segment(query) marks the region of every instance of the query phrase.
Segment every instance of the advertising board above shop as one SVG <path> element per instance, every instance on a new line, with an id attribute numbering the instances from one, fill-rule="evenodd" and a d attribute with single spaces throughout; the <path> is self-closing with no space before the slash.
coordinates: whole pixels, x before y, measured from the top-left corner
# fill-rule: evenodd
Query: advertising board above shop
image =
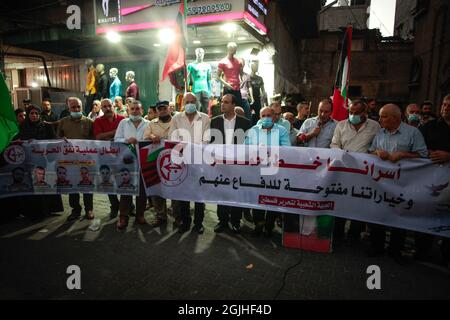
<path id="1" fill-rule="evenodd" d="M 245 7 L 245 11 L 258 21 L 260 23 L 264 25 L 264 21 L 268 14 L 268 8 L 269 0 L 246 0 Z"/>
<path id="2" fill-rule="evenodd" d="M 112 0 L 108 1 L 102 0 L 94 0 L 96 31 L 97 34 L 101 34 L 111 31 L 123 32 L 155 29 L 171 27 L 175 24 L 175 18 L 179 8 L 180 0 Z M 211 24 L 223 22 L 242 22 L 248 25 L 259 34 L 263 36 L 267 34 L 267 29 L 264 23 L 264 18 L 267 14 L 267 6 L 268 0 L 196 0 L 187 2 L 187 25 L 196 25 Z"/>

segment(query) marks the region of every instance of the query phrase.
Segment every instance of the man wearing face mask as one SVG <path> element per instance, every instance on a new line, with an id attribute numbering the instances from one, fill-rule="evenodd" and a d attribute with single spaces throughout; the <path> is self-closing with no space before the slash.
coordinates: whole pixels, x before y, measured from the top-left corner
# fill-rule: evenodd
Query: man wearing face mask
<path id="1" fill-rule="evenodd" d="M 290 122 L 282 117 L 282 107 L 280 103 L 281 102 L 275 101 L 271 103 L 269 107 L 273 110 L 273 122 L 276 124 L 284 127 L 289 134 L 291 127 L 291 126 Z M 258 124 L 262 121 L 260 120 L 256 123 Z"/>
<path id="2" fill-rule="evenodd" d="M 260 110 L 260 121 L 249 130 L 245 139 L 245 144 L 251 145 L 270 146 L 291 146 L 289 135 L 288 131 L 281 125 L 275 123 L 273 118 L 276 118 L 273 108 L 265 107 Z M 265 237 L 271 237 L 275 225 L 275 221 L 278 214 L 274 212 L 256 209 L 253 209 L 253 221 L 255 225 L 254 234 L 255 236 L 259 236 L 264 232 Z"/>
<path id="3" fill-rule="evenodd" d="M 210 135 L 209 131 L 210 127 L 210 121 L 209 116 L 201 112 L 197 111 L 197 101 L 196 97 L 193 93 L 189 92 L 183 97 L 184 112 L 180 112 L 173 116 L 169 131 L 169 140 L 188 142 L 198 144 L 209 143 L 210 139 Z M 181 217 L 182 223 L 179 227 L 179 233 L 183 233 L 189 230 L 191 224 L 190 209 L 190 205 L 189 201 L 174 201 L 176 207 L 179 212 L 176 213 Z M 200 234 L 204 233 L 203 221 L 205 208 L 204 203 L 195 202 L 194 225 L 192 230 Z"/>
<path id="4" fill-rule="evenodd" d="M 421 124 L 421 120 L 420 109 L 418 105 L 414 103 L 415 104 L 409 104 L 406 108 L 405 112 L 406 122 L 410 125 L 416 127 L 417 127 Z"/>
<path id="5" fill-rule="evenodd" d="M 349 109 L 349 116 L 347 120 L 343 120 L 338 123 L 334 132 L 330 148 L 336 148 L 351 152 L 367 153 L 369 148 L 380 127 L 379 123 L 368 118 L 368 107 L 363 101 L 357 100 L 351 103 Z M 348 231 L 348 238 L 352 241 L 360 241 L 361 232 L 365 230 L 365 223 L 357 221 L 351 221 L 351 225 Z M 333 234 L 335 243 L 338 243 L 344 239 L 345 227 L 346 219 L 337 217 L 335 217 L 335 225 Z"/>
<path id="6" fill-rule="evenodd" d="M 118 126 L 114 137 L 114 141 L 119 142 L 124 142 L 130 144 L 137 145 L 139 141 L 143 140 L 143 135 L 145 130 L 148 125 L 149 121 L 143 118 L 143 110 L 141 102 L 135 99 L 130 106 L 130 113 L 129 117 L 121 121 Z M 117 227 L 120 230 L 125 229 L 128 224 L 128 217 L 132 207 L 132 196 L 126 195 L 121 195 L 120 199 L 119 208 L 120 215 Z M 146 209 L 147 197 L 142 179 L 139 174 L 140 183 L 139 194 L 136 198 L 136 222 L 141 225 L 147 224 L 144 217 L 145 207 Z"/>
<path id="7" fill-rule="evenodd" d="M 304 147 L 325 148 L 329 148 L 331 143 L 334 132 L 337 122 L 331 118 L 332 110 L 332 102 L 328 99 L 323 99 L 319 104 L 318 113 L 319 115 L 315 117 L 307 119 L 303 124 L 300 129 L 299 138 L 299 142 L 303 143 Z"/>
<path id="8" fill-rule="evenodd" d="M 93 139 L 93 121 L 82 114 L 82 103 L 80 99 L 75 97 L 70 97 L 68 100 L 70 115 L 60 120 L 58 127 L 58 137 L 66 139 L 77 139 L 88 140 Z M 82 208 L 79 202 L 81 196 L 78 194 L 69 194 L 69 202 L 72 209 L 71 215 L 69 215 L 68 220 L 74 220 L 80 217 Z M 83 194 L 83 200 L 86 214 L 85 215 L 86 219 L 94 219 L 93 208 L 93 194 Z"/>
<path id="9" fill-rule="evenodd" d="M 170 127 L 172 119 L 169 109 L 169 101 L 158 101 L 156 104 L 157 118 L 153 119 L 148 125 L 145 129 L 143 137 L 144 140 L 152 140 L 152 143 L 156 144 L 160 143 L 161 139 L 168 139 Z M 156 213 L 156 218 L 150 225 L 155 228 L 167 223 L 167 208 L 166 199 L 159 196 L 151 196 L 151 200 Z"/>

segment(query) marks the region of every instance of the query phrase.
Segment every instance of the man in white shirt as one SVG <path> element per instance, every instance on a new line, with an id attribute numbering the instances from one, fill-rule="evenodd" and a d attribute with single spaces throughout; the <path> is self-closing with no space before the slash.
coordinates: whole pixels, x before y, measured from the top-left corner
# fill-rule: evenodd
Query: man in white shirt
<path id="1" fill-rule="evenodd" d="M 378 122 L 375 121 L 368 118 L 368 106 L 363 102 L 359 100 L 354 100 L 349 107 L 349 115 L 348 119 L 340 121 L 337 125 L 331 142 L 330 148 L 338 148 L 350 152 L 367 153 L 369 148 L 371 145 L 374 138 L 381 127 Z M 333 235 L 336 244 L 344 239 L 346 218 L 335 217 L 335 223 Z M 363 222 L 351 220 L 350 228 L 348 231 L 348 238 L 351 240 L 360 240 L 361 233 L 365 228 L 365 223 Z"/>
<path id="2" fill-rule="evenodd" d="M 197 111 L 197 101 L 196 97 L 193 93 L 189 92 L 185 94 L 183 99 L 184 111 L 180 112 L 173 116 L 169 132 L 169 139 L 173 141 L 180 141 L 200 144 L 205 143 L 209 143 L 210 137 L 209 128 L 210 130 L 210 121 L 209 116 L 201 112 Z M 179 233 L 183 233 L 189 230 L 191 225 L 190 208 L 190 201 L 173 201 L 176 209 L 181 217 L 182 223 L 179 227 Z M 204 203 L 199 203 L 195 202 L 194 225 L 193 230 L 201 234 L 204 232 L 203 222 L 205 206 Z"/>
<path id="3" fill-rule="evenodd" d="M 120 122 L 115 134 L 114 141 L 119 142 L 124 142 L 130 144 L 137 145 L 139 140 L 143 140 L 144 131 L 150 121 L 143 119 L 143 110 L 141 102 L 135 99 L 130 106 L 130 114 L 128 118 L 124 119 Z M 120 213 L 119 220 L 117 225 L 118 229 L 124 229 L 128 224 L 128 218 L 132 205 L 132 196 L 126 195 L 122 195 L 120 198 L 119 209 Z M 136 222 L 141 225 L 145 225 L 146 223 L 144 215 L 147 199 L 143 182 L 141 177 L 140 179 L 140 194 L 136 198 Z"/>

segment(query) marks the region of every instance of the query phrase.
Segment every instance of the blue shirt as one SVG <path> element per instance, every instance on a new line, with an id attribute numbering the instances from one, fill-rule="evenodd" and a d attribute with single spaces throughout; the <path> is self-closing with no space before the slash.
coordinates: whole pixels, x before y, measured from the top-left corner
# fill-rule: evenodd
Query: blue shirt
<path id="1" fill-rule="evenodd" d="M 110 99 L 114 102 L 115 97 L 117 96 L 121 96 L 121 93 L 122 85 L 120 80 L 117 76 L 111 84 L 109 89 Z"/>
<path id="2" fill-rule="evenodd" d="M 326 148 L 330 148 L 330 144 L 331 144 L 334 133 L 337 123 L 334 119 L 330 119 L 326 124 L 321 127 L 321 130 L 318 136 L 313 138 L 304 144 L 305 147 Z M 319 117 L 317 117 L 306 119 L 300 129 L 298 134 L 307 134 L 314 130 L 315 128 L 319 126 Z"/>
<path id="3" fill-rule="evenodd" d="M 406 124 L 402 122 L 397 130 L 393 133 L 383 128 L 379 130 L 374 139 L 371 146 L 368 151 L 373 152 L 376 150 L 382 150 L 386 151 L 390 153 L 399 151 L 404 152 L 418 153 L 422 157 L 427 157 L 428 153 L 426 145 L 423 136 L 420 131 L 416 128 L 412 126 Z"/>
<path id="4" fill-rule="evenodd" d="M 262 124 L 255 124 L 248 132 L 245 138 L 245 144 L 250 145 L 278 146 L 291 146 L 289 135 L 288 131 L 284 127 L 277 124 L 274 124 L 270 131 L 263 129 Z"/>
<path id="5" fill-rule="evenodd" d="M 281 118 L 276 122 L 275 123 L 277 124 L 284 127 L 287 131 L 289 134 L 291 127 L 290 123 L 289 121 L 282 118 Z M 261 124 L 261 120 L 262 119 L 258 120 L 257 124 Z"/>

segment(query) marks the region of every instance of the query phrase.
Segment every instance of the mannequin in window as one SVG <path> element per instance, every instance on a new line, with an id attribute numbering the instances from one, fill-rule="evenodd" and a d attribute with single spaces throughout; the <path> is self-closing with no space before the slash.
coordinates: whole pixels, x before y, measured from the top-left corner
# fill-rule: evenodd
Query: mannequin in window
<path id="1" fill-rule="evenodd" d="M 224 86 L 223 90 L 223 94 L 233 94 L 236 99 L 236 106 L 242 106 L 242 98 L 240 90 L 241 78 L 243 71 L 244 63 L 242 59 L 235 58 L 237 47 L 236 43 L 230 42 L 227 46 L 227 56 L 220 61 L 218 67 L 218 71 L 217 76 Z"/>
<path id="2" fill-rule="evenodd" d="M 203 62 L 204 58 L 204 49 L 198 47 L 195 51 L 196 57 L 196 61 L 189 64 L 187 68 L 187 72 L 189 81 L 193 84 L 192 88 L 192 92 L 197 96 L 197 100 L 200 104 L 201 108 L 201 112 L 208 114 L 208 106 L 212 88 L 211 83 L 211 66 L 207 63 Z"/>
<path id="3" fill-rule="evenodd" d="M 243 72 L 241 79 L 240 92 L 241 92 L 242 100 L 242 108 L 244 109 L 245 115 L 246 118 L 251 121 L 252 120 L 251 113 L 250 104 L 252 104 L 253 100 L 251 90 L 251 85 L 250 74 Z"/>
<path id="4" fill-rule="evenodd" d="M 106 73 L 105 72 L 105 68 L 103 64 L 97 64 L 96 69 L 98 82 L 97 80 L 97 94 L 98 92 L 97 98 L 100 100 L 104 98 L 108 98 L 109 96 L 109 90 L 108 92 L 109 86 L 109 79 Z"/>
<path id="5" fill-rule="evenodd" d="M 127 71 L 125 77 L 126 81 L 130 83 L 126 90 L 126 98 L 132 97 L 133 98 L 136 100 L 139 100 L 139 88 L 137 84 L 135 82 L 135 75 L 134 71 Z"/>
<path id="6" fill-rule="evenodd" d="M 259 119 L 260 110 L 263 104 L 267 104 L 266 92 L 265 91 L 263 78 L 257 74 L 259 67 L 259 62 L 254 60 L 251 64 L 250 84 L 251 83 L 250 89 L 251 95 L 253 99 L 253 104 L 251 104 L 251 108 L 254 112 L 253 117 L 254 115 L 253 123 L 256 123 Z"/>
<path id="7" fill-rule="evenodd" d="M 88 59 L 84 62 L 87 68 L 87 75 L 85 93 L 86 102 L 85 104 L 85 108 L 86 116 L 91 111 L 92 107 L 93 100 L 96 99 L 97 89 L 97 77 L 96 68 L 94 67 L 94 63 L 92 59 Z"/>
<path id="8" fill-rule="evenodd" d="M 118 76 L 118 69 L 116 68 L 111 68 L 109 71 L 110 81 L 109 93 L 109 97 L 113 102 L 116 96 L 122 97 L 121 96 L 122 84 Z"/>

